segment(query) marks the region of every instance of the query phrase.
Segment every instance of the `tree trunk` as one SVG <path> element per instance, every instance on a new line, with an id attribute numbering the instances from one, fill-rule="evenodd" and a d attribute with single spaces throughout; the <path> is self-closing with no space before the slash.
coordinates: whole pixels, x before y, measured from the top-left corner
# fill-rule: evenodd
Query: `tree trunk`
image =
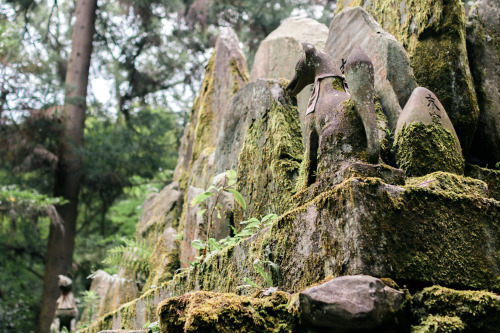
<path id="1" fill-rule="evenodd" d="M 72 39 L 72 50 L 67 69 L 65 82 L 66 88 L 65 103 L 63 111 L 64 137 L 60 140 L 59 153 L 59 161 L 55 176 L 54 196 L 62 197 L 70 202 L 57 208 L 62 221 L 63 228 L 51 224 L 46 256 L 43 293 L 41 311 L 38 326 L 38 333 L 48 333 L 56 310 L 56 301 L 59 296 L 58 279 L 58 274 L 68 274 L 71 268 L 75 237 L 79 188 L 81 176 L 80 168 L 81 158 L 78 149 L 82 146 L 86 106 L 86 101 L 89 69 L 92 50 L 92 43 L 95 27 L 96 0 L 77 0 L 76 11 L 76 19 Z"/>

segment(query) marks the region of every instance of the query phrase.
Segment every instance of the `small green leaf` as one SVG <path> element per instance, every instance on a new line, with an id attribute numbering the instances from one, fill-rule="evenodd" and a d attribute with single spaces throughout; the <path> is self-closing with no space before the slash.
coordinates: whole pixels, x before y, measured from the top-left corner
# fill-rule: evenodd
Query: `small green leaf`
<path id="1" fill-rule="evenodd" d="M 246 203 L 243 197 L 237 190 L 233 189 L 226 190 L 233 194 L 236 201 L 242 208 L 244 210 L 246 210 Z"/>
<path id="2" fill-rule="evenodd" d="M 229 179 L 227 186 L 227 187 L 231 187 L 232 186 L 236 183 L 236 179 Z"/>
<path id="3" fill-rule="evenodd" d="M 262 276 L 265 281 L 267 285 L 267 286 L 272 287 L 273 283 L 272 284 L 272 279 L 266 271 L 265 273 L 264 267 L 263 269 L 262 262 L 258 259 L 256 259 L 253 264 L 255 270 Z"/>
<path id="4" fill-rule="evenodd" d="M 247 284 L 252 286 L 253 287 L 258 289 L 262 289 L 261 287 L 251 280 L 249 278 L 245 277 L 243 279 Z"/>
<path id="5" fill-rule="evenodd" d="M 257 218 L 253 217 L 245 221 L 240 222 L 240 224 L 246 224 L 252 222 L 256 222 L 260 223 L 260 222 Z"/>
<path id="6" fill-rule="evenodd" d="M 222 218 L 221 215 L 220 210 L 217 210 L 217 218 L 221 219 Z"/>
<path id="7" fill-rule="evenodd" d="M 276 214 L 272 213 L 270 214 L 269 214 L 263 217 L 261 222 L 264 223 L 269 220 L 271 220 L 271 221 L 277 218 L 278 216 Z"/>
<path id="8" fill-rule="evenodd" d="M 208 244 L 212 252 L 213 251 L 218 251 L 222 250 L 218 243 L 214 238 L 210 238 L 208 241 Z"/>
<path id="9" fill-rule="evenodd" d="M 214 193 L 210 192 L 207 191 L 207 192 L 202 193 L 198 195 L 194 198 L 193 199 L 190 204 L 192 206 L 196 205 L 202 202 L 208 198 L 214 195 Z"/>
<path id="10" fill-rule="evenodd" d="M 198 217 L 203 215 L 207 210 L 208 209 L 203 209 L 199 211 L 198 211 L 196 215 L 198 216 Z"/>
<path id="11" fill-rule="evenodd" d="M 205 244 L 199 240 L 196 240 L 196 239 L 192 241 L 191 244 L 195 249 L 200 250 L 201 250 L 205 248 Z"/>
<path id="12" fill-rule="evenodd" d="M 237 174 L 236 171 L 232 170 L 228 170 L 227 172 L 226 170 L 226 178 L 227 176 L 228 180 L 231 180 L 236 179 Z"/>

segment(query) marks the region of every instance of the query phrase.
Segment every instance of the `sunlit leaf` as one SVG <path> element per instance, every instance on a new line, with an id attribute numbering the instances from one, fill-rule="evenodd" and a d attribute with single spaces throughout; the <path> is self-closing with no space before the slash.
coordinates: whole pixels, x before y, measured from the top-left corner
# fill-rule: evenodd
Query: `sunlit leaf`
<path id="1" fill-rule="evenodd" d="M 246 210 L 246 203 L 243 197 L 237 190 L 233 189 L 228 189 L 227 191 L 233 194 L 235 201 L 241 206 L 243 210 Z"/>
<path id="2" fill-rule="evenodd" d="M 192 206 L 196 205 L 202 202 L 208 198 L 214 195 L 214 193 L 210 192 L 207 191 L 207 192 L 202 193 L 198 195 L 194 198 L 193 199 L 190 204 Z"/>

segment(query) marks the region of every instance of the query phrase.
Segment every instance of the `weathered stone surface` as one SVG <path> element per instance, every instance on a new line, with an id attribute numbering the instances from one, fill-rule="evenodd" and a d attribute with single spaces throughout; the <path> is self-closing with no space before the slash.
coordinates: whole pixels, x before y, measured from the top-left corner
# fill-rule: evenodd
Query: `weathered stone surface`
<path id="1" fill-rule="evenodd" d="M 226 28 L 221 30 L 212 56 L 206 68 L 206 73 L 199 95 L 196 99 L 191 110 L 189 126 L 185 132 L 180 151 L 181 155 L 174 174 L 182 189 L 187 188 L 189 176 L 193 165 L 206 149 L 215 147 L 221 122 L 224 118 L 231 96 L 248 82 L 248 71 L 245 58 L 239 47 L 237 36 L 232 29 Z M 201 183 L 209 183 L 214 174 L 204 173 L 205 179 L 196 179 Z M 198 169 L 204 170 L 204 166 L 199 165 Z"/>
<path id="2" fill-rule="evenodd" d="M 414 73 L 418 85 L 426 87 L 434 92 L 443 104 L 454 126 L 463 149 L 466 153 L 471 145 L 476 126 L 479 110 L 467 54 L 465 36 L 465 18 L 463 6 L 460 0 L 434 1 L 435 0 L 415 1 L 402 0 L 395 2 L 391 0 L 338 0 L 336 13 L 347 7 L 361 6 L 372 15 L 381 26 L 398 40 L 407 50 Z"/>
<path id="3" fill-rule="evenodd" d="M 341 64 L 347 60 L 348 56 L 358 44 L 368 56 L 373 64 L 375 72 L 375 92 L 379 96 L 383 111 L 387 115 L 390 128 L 393 132 L 402 109 L 408 100 L 413 90 L 417 87 L 408 55 L 401 44 L 375 21 L 373 17 L 360 7 L 345 9 L 334 17 L 330 25 L 328 38 L 324 52 L 329 54 Z"/>
<path id="4" fill-rule="evenodd" d="M 408 283 L 435 283 L 473 288 L 499 289 L 500 262 L 497 255 L 500 231 L 500 202 L 464 192 L 460 186 L 454 186 L 429 188 L 421 184 L 402 186 L 387 185 L 376 178 L 357 178 L 353 177 L 317 196 L 310 202 L 284 215 L 268 229 L 224 251 L 220 255 L 209 260 L 196 283 L 202 290 L 211 290 L 219 292 L 231 292 L 246 276 L 258 282 L 262 279 L 251 267 L 256 257 L 262 260 L 269 259 L 280 266 L 281 280 L 280 289 L 291 292 L 296 292 L 331 275 L 335 276 L 363 274 L 388 277 Z"/>
<path id="5" fill-rule="evenodd" d="M 350 329 L 374 329 L 394 319 L 394 315 L 402 306 L 404 299 L 404 293 L 388 287 L 379 279 L 365 275 L 339 277 L 309 288 L 301 292 L 299 297 L 301 317 L 312 326 L 319 327 Z"/>
<path id="6" fill-rule="evenodd" d="M 149 229 L 153 228 L 153 232 L 160 234 L 163 232 L 163 227 L 172 225 L 176 227 L 178 223 L 176 219 L 179 213 L 174 211 L 176 208 L 178 211 L 182 204 L 183 194 L 179 189 L 179 185 L 177 182 L 173 182 L 168 185 L 159 193 L 153 193 L 149 195 L 143 205 L 141 218 L 138 224 L 138 233 L 144 237 L 146 237 Z"/>
<path id="7" fill-rule="evenodd" d="M 498 60 L 500 56 L 500 3 L 496 0 L 480 0 L 473 7 L 468 18 L 467 27 L 467 48 L 471 70 L 473 76 L 480 109 L 479 117 L 471 154 L 491 166 L 500 161 L 500 64 Z"/>
<path id="8" fill-rule="evenodd" d="M 160 325 L 160 332 L 165 333 L 202 332 L 210 333 L 227 332 L 293 332 L 298 323 L 298 318 L 286 307 L 290 297 L 282 292 L 275 292 L 271 296 L 263 298 L 256 298 L 240 296 L 233 294 L 218 294 L 210 292 L 196 292 L 186 294 L 182 296 L 169 299 L 159 305 L 158 310 Z"/>
<path id="9" fill-rule="evenodd" d="M 293 17 L 284 20 L 280 26 L 262 41 L 256 53 L 253 66 L 250 75 L 250 82 L 253 82 L 260 78 L 278 79 L 282 78 L 289 79 L 293 77 L 297 61 L 302 55 L 302 49 L 301 42 L 307 42 L 313 45 L 319 50 L 324 49 L 328 34 L 328 28 L 323 24 L 308 18 Z M 312 91 L 312 86 L 299 93 L 297 97 L 298 106 L 301 122 L 304 123 L 305 113 L 307 108 L 307 104 Z"/>
<path id="10" fill-rule="evenodd" d="M 424 289 L 412 297 L 412 313 L 414 318 L 415 325 L 411 331 L 417 333 L 434 332 L 500 332 L 500 303 L 497 295 L 490 292 L 482 291 L 472 291 L 468 290 L 460 291 L 438 286 L 435 286 Z"/>
<path id="11" fill-rule="evenodd" d="M 457 141 L 458 147 L 460 147 L 456 133 L 444 107 L 434 93 L 428 89 L 423 87 L 417 87 L 412 93 L 410 98 L 404 108 L 402 113 L 399 118 L 397 123 L 395 136 L 397 137 L 399 132 L 404 125 L 409 126 L 411 123 L 420 122 L 427 125 L 432 123 L 435 118 L 449 131 L 453 134 Z"/>
<path id="12" fill-rule="evenodd" d="M 405 185 L 406 175 L 404 170 L 395 168 L 384 164 L 379 164 L 375 165 L 359 162 L 346 165 L 336 172 L 334 173 L 325 173 L 321 175 L 316 182 L 306 188 L 303 188 L 293 196 L 294 206 L 300 206 L 312 200 L 321 193 L 325 192 L 346 180 L 353 177 L 370 177 L 379 178 L 385 183 L 393 185 Z"/>
<path id="13" fill-rule="evenodd" d="M 184 193 L 180 190 L 178 182 L 172 182 L 159 193 L 150 194 L 143 205 L 142 215 L 138 225 L 137 230 L 140 239 L 144 239 L 150 247 L 155 249 L 153 254 L 149 259 L 150 275 L 145 286 L 145 288 L 155 285 L 172 277 L 173 273 L 178 267 L 178 244 L 174 242 L 176 235 L 176 229 L 179 225 L 179 221 L 183 205 Z"/>
<path id="14" fill-rule="evenodd" d="M 396 162 L 399 167 L 405 170 L 409 176 L 421 176 L 436 171 L 445 171 L 463 174 L 464 162 L 459 141 L 452 125 L 443 106 L 435 95 L 429 90 L 419 86 L 413 92 L 404 109 L 397 123 L 394 145 L 396 150 Z"/>
<path id="15" fill-rule="evenodd" d="M 500 231 L 500 202 L 480 196 L 485 184 L 447 173 L 438 173 L 403 186 L 388 185 L 376 178 L 353 177 L 316 196 L 313 200 L 281 216 L 272 226 L 208 259 L 202 270 L 188 270 L 174 276 L 172 280 L 155 289 L 149 290 L 139 299 L 124 306 L 95 324 L 85 332 L 92 333 L 115 327 L 140 328 L 138 319 L 154 321 L 154 306 L 167 298 L 198 290 L 221 292 L 234 292 L 237 286 L 244 283 L 243 278 L 249 278 L 260 284 L 265 283 L 252 266 L 255 259 L 270 260 L 280 266 L 281 280 L 273 275 L 273 283 L 282 290 L 290 292 L 299 292 L 331 275 L 336 276 L 362 274 L 387 277 L 411 287 L 427 284 L 451 285 L 464 288 L 499 290 L 500 261 L 497 255 Z M 458 314 L 463 307 L 457 301 L 453 307 Z M 133 315 L 134 321 L 127 320 Z"/>
<path id="16" fill-rule="evenodd" d="M 138 297 L 138 289 L 136 283 L 132 280 L 128 278 L 124 277 L 126 275 L 123 269 L 124 268 L 120 268 L 118 273 L 112 276 L 110 285 L 108 289 L 102 305 L 99 311 L 99 317 L 104 316 L 104 315 L 117 309 L 123 304 L 132 301 Z"/>
<path id="17" fill-rule="evenodd" d="M 274 95 L 272 89 L 270 89 L 266 80 L 258 80 L 247 85 L 232 97 L 229 108 L 231 111 L 226 114 L 222 123 L 215 152 L 215 173 L 218 174 L 230 169 L 237 170 L 238 166 L 238 158 L 246 138 L 248 128 L 255 119 L 261 118 L 270 108 L 274 96 L 279 96 L 281 89 L 280 87 Z"/>
<path id="18" fill-rule="evenodd" d="M 281 214 L 291 208 L 291 200 L 303 155 L 302 134 L 298 116 L 298 112 L 291 99 L 283 90 L 284 82 L 273 80 L 259 80 L 255 83 L 251 83 L 239 92 L 241 104 L 236 109 L 251 109 L 241 121 L 240 126 L 245 126 L 240 133 L 246 133 L 239 152 L 232 153 L 238 156 L 237 172 L 238 176 L 237 188 L 247 202 L 247 211 L 236 210 L 235 222 L 239 222 L 244 218 L 265 216 L 270 213 Z"/>
<path id="19" fill-rule="evenodd" d="M 204 222 L 203 216 L 197 216 L 197 214 L 201 209 L 199 205 L 191 206 L 190 203 L 196 196 L 204 192 L 204 189 L 199 188 L 189 187 L 187 191 L 186 202 L 186 209 L 183 221 L 180 222 L 182 223 L 183 237 L 180 247 L 180 263 L 181 267 L 189 267 L 189 263 L 194 261 L 194 259 L 197 255 L 197 250 L 192 247 L 191 242 L 196 239 L 200 239 L 200 229 Z"/>

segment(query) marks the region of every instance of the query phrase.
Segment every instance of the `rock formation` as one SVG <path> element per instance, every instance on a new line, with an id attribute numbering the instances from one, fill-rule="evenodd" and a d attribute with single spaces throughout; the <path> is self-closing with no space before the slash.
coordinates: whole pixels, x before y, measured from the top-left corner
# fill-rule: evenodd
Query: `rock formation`
<path id="1" fill-rule="evenodd" d="M 448 114 L 454 126 L 465 154 L 469 151 L 475 131 L 479 110 L 466 48 L 465 31 L 465 17 L 463 5 L 460 0 L 433 1 L 413 1 L 401 0 L 396 3 L 391 0 L 372 1 L 368 0 L 340 0 L 337 4 L 336 13 L 347 7 L 360 6 L 372 15 L 378 23 L 404 46 L 408 53 L 417 84 L 433 91 L 442 103 Z"/>
<path id="2" fill-rule="evenodd" d="M 160 332 L 367 332 L 498 332 L 500 321 L 500 269 L 500 171 L 464 163 L 461 151 L 470 145 L 478 111 L 465 53 L 463 15 L 457 0 L 413 2 L 363 1 L 339 1 L 339 8 L 360 3 L 407 49 L 410 55 L 363 10 L 357 7 L 338 14 L 330 26 L 329 53 L 342 58 L 355 47 L 344 36 L 358 40 L 368 59 L 360 53 L 345 65 L 349 92 L 350 72 L 360 66 L 367 70 L 354 93 L 365 98 L 349 101 L 340 68 L 318 81 L 318 87 L 344 96 L 335 104 L 335 98 L 310 98 L 312 111 L 324 106 L 339 112 L 325 120 L 316 132 L 325 137 L 317 154 L 307 155 L 302 140 L 300 116 L 295 99 L 291 96 L 316 78 L 306 74 L 307 82 L 262 79 L 246 84 L 244 60 L 231 31 L 221 35 L 208 65 L 202 89 L 195 102 L 180 151 L 174 182 L 146 200 L 137 233 L 157 250 L 150 263 L 151 272 L 140 296 L 121 306 L 101 310 L 101 317 L 83 333 L 96 333 L 104 330 L 141 329 L 148 322 L 159 321 Z M 247 209 L 235 208 L 230 195 L 224 201 L 224 214 L 215 220 L 214 238 L 232 237 L 243 228 L 239 222 L 273 213 L 280 215 L 274 222 L 211 253 L 195 268 L 188 265 L 198 253 L 190 242 L 207 234 L 205 217 L 197 214 L 199 207 L 188 203 L 210 185 L 213 175 L 230 169 L 237 171 L 235 186 L 247 201 Z M 367 164 L 367 133 L 359 114 L 364 108 L 375 114 L 385 163 Z M 277 33 L 262 44 L 262 57 L 277 64 L 277 45 L 288 40 Z M 318 157 L 317 175 L 308 177 L 306 161 Z M 384 110 L 390 120 L 382 141 L 380 131 Z M 336 143 L 346 133 L 355 158 L 348 154 L 348 147 Z M 417 82 L 424 85 L 409 94 L 415 85 L 406 59 L 410 59 Z M 108 304 L 122 287 L 112 287 L 102 304 Z M 390 149 L 395 131 L 395 161 Z M 308 43 L 306 52 L 321 53 Z M 373 86 L 378 98 L 362 85 Z M 338 127 L 326 125 L 336 118 Z M 295 54 L 292 67 L 302 54 Z M 324 135 L 331 127 L 338 131 Z M 301 20 L 285 21 L 284 26 Z"/>
<path id="3" fill-rule="evenodd" d="M 500 5 L 497 0 L 480 0 L 474 6 L 469 15 L 467 23 L 467 49 L 480 109 L 476 133 L 473 144 L 472 154 L 478 157 L 485 163 L 492 165 L 500 161 L 500 64 L 499 60 L 500 54 L 500 28 L 498 23 L 500 19 Z"/>
<path id="4" fill-rule="evenodd" d="M 360 7 L 346 9 L 335 16 L 330 25 L 330 31 L 324 52 L 329 54 L 338 62 L 343 64 L 356 45 L 360 46 L 367 54 L 374 66 L 375 92 L 380 98 L 382 108 L 388 119 L 390 129 L 394 131 L 402 109 L 408 100 L 413 90 L 417 86 L 407 53 L 399 42 L 379 25 L 372 16 Z"/>

